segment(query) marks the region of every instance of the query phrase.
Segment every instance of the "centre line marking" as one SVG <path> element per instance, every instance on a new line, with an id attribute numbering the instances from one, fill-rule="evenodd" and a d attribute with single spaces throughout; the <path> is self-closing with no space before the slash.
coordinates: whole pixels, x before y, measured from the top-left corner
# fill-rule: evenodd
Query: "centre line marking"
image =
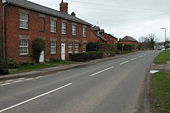
<path id="1" fill-rule="evenodd" d="M 88 76 L 94 76 L 98 74 L 106 71 L 115 67 L 112 67 L 114 66 L 110 67 L 100 71 L 90 75 Z"/>
<path id="2" fill-rule="evenodd" d="M 5 84 L 1 84 L 0 86 L 5 86 L 10 84 L 12 83 L 3 83 Z"/>
<path id="3" fill-rule="evenodd" d="M 12 109 L 21 105 L 29 102 L 39 98 L 47 95 L 54 92 L 64 88 L 68 86 L 72 85 L 72 83 L 67 84 L 65 85 L 50 91 L 45 93 L 32 98 L 27 100 L 14 105 L 4 109 L 0 110 L 0 113 L 1 113 L 8 110 Z"/>
<path id="4" fill-rule="evenodd" d="M 126 61 L 121 63 L 119 64 L 122 65 L 128 63 L 130 61 Z"/>

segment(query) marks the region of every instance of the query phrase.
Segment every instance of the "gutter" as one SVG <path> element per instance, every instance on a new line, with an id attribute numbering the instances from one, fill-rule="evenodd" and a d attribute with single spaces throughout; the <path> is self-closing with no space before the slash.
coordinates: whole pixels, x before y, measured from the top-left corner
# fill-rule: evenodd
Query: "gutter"
<path id="1" fill-rule="evenodd" d="M 6 30 L 6 26 L 5 21 L 6 18 L 5 15 L 6 17 L 5 13 L 5 9 L 7 6 L 8 4 L 9 6 L 9 1 L 6 1 L 6 3 L 4 3 L 3 8 L 3 35 L 2 39 L 3 45 L 3 59 L 6 60 L 6 38 L 5 34 Z"/>

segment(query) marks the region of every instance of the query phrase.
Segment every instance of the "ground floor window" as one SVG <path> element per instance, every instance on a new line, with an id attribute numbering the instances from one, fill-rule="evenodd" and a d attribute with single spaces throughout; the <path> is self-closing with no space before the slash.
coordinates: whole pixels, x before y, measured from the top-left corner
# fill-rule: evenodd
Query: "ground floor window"
<path id="1" fill-rule="evenodd" d="M 79 53 L 79 43 L 77 41 L 75 44 L 75 53 Z"/>
<path id="2" fill-rule="evenodd" d="M 57 44 L 56 40 L 51 40 L 51 54 L 56 54 L 57 46 L 57 45 L 56 42 Z"/>
<path id="3" fill-rule="evenodd" d="M 20 42 L 20 55 L 28 55 L 29 54 L 28 47 L 28 39 L 21 39 Z"/>
<path id="4" fill-rule="evenodd" d="M 86 52 L 86 44 L 84 42 L 83 47 L 83 52 Z"/>
<path id="5" fill-rule="evenodd" d="M 72 52 L 73 48 L 73 44 L 74 43 L 70 42 L 68 44 L 68 53 L 73 53 L 73 50 Z"/>

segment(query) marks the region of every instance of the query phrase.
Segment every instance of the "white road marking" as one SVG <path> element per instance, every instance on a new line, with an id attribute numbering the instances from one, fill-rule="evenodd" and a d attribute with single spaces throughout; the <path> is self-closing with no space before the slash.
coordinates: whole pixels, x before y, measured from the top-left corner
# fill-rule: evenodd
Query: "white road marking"
<path id="1" fill-rule="evenodd" d="M 34 79 L 37 79 L 42 78 L 44 76 L 39 76 Z"/>
<path id="2" fill-rule="evenodd" d="M 3 83 L 5 84 L 1 84 L 0 86 L 5 86 L 10 84 L 12 83 Z"/>
<path id="3" fill-rule="evenodd" d="M 98 74 L 106 71 L 115 67 L 112 67 L 114 66 L 110 67 L 106 69 L 100 71 L 90 75 L 88 76 L 94 76 Z"/>
<path id="4" fill-rule="evenodd" d="M 22 80 L 18 80 L 16 81 L 12 82 L 14 83 L 18 83 L 24 81 Z"/>
<path id="5" fill-rule="evenodd" d="M 1 85 L 3 82 L 0 82 Z"/>
<path id="6" fill-rule="evenodd" d="M 128 63 L 130 61 L 126 61 L 121 63 L 119 64 L 122 65 Z"/>
<path id="7" fill-rule="evenodd" d="M 19 80 L 23 80 L 27 78 L 18 78 L 20 79 L 16 79 Z"/>
<path id="8" fill-rule="evenodd" d="M 142 55 L 138 57 L 140 58 L 144 56 L 142 56 Z"/>
<path id="9" fill-rule="evenodd" d="M 27 100 L 14 105 L 1 110 L 0 109 L 0 113 L 2 113 L 3 112 L 14 108 L 24 104 L 34 100 L 47 95 L 54 92 L 64 88 L 68 86 L 72 85 L 72 83 L 67 84 L 65 85 L 50 91 L 37 96 L 29 99 Z"/>
<path id="10" fill-rule="evenodd" d="M 33 78 L 29 78 L 24 80 L 26 80 L 27 81 L 35 79 Z"/>
<path id="11" fill-rule="evenodd" d="M 132 61 L 137 59 L 138 58 L 134 58 L 130 60 L 132 60 Z"/>
<path id="12" fill-rule="evenodd" d="M 9 82 L 13 82 L 15 80 L 9 80 L 5 81 L 6 83 Z"/>

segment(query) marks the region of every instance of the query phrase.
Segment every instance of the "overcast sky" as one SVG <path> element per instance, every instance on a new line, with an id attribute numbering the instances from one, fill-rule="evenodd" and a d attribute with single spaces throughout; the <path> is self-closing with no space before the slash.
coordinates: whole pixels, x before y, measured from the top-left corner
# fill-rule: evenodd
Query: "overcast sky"
<path id="1" fill-rule="evenodd" d="M 160 41 L 164 41 L 164 30 L 163 30 L 159 28 L 163 27 L 167 28 L 167 37 L 170 37 L 170 0 L 64 0 L 69 3 L 69 13 L 73 12 L 74 11 L 78 17 L 87 21 L 94 25 L 100 26 L 101 28 L 105 29 L 105 32 L 112 34 L 118 38 L 121 38 L 127 35 L 131 36 L 137 39 L 141 36 L 145 36 L 150 33 L 152 33 L 156 34 L 159 40 Z M 28 0 L 48 7 L 58 10 L 59 10 L 59 4 L 62 0 Z"/>

